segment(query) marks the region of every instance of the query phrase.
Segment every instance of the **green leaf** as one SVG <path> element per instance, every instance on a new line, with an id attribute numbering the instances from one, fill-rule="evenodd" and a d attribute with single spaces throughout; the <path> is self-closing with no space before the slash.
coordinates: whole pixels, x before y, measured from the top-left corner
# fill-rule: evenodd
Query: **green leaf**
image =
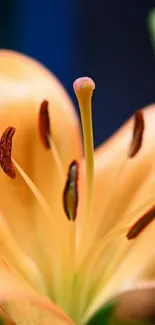
<path id="1" fill-rule="evenodd" d="M 104 305 L 98 310 L 96 312 L 87 323 L 87 325 L 99 325 L 101 324 L 108 325 L 112 316 L 116 304 L 114 300 L 113 301 L 109 301 L 108 303 Z"/>

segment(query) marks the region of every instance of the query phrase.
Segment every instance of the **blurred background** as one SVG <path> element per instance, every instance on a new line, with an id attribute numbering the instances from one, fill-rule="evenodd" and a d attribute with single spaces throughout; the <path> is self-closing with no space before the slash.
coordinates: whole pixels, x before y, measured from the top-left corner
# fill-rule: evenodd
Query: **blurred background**
<path id="1" fill-rule="evenodd" d="M 0 0 L 0 48 L 10 48 L 27 54 L 40 61 L 56 74 L 68 91 L 76 105 L 76 103 L 72 88 L 72 84 L 75 78 L 83 75 L 87 75 L 93 78 L 96 83 L 96 89 L 94 97 L 94 106 L 93 110 L 95 141 L 95 145 L 99 144 L 110 135 L 136 110 L 155 101 L 155 57 L 149 35 L 147 25 L 147 18 L 150 11 L 155 5 L 155 1 L 151 0 L 132 0 L 128 1 L 122 0 L 41 0 Z"/>

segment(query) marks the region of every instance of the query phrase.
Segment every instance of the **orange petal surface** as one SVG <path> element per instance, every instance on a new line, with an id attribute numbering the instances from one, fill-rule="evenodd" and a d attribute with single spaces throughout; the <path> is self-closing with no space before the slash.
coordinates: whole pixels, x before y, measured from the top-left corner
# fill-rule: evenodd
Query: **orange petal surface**
<path id="1" fill-rule="evenodd" d="M 123 216 L 147 203 L 151 205 L 151 196 L 154 203 L 155 197 L 153 194 L 155 187 L 154 175 L 155 147 L 154 141 L 155 137 L 155 130 L 154 126 L 155 116 L 155 106 L 153 105 L 143 111 L 145 123 L 145 129 L 144 131 L 142 147 L 135 157 L 131 158 L 128 158 L 128 154 L 132 137 L 133 129 L 133 119 L 126 123 L 123 127 L 95 152 L 95 185 L 92 218 L 93 230 L 96 236 L 102 236 L 118 222 Z"/>
<path id="2" fill-rule="evenodd" d="M 62 202 L 62 191 L 64 184 L 68 166 L 74 158 L 78 160 L 81 158 L 81 144 L 79 126 L 77 118 L 71 102 L 65 91 L 56 78 L 39 63 L 25 56 L 11 51 L 0 50 L 0 134 L 9 126 L 13 126 L 17 129 L 13 141 L 13 156 L 28 175 L 33 180 L 40 190 L 50 206 L 51 210 L 51 216 L 56 224 L 62 224 L 62 228 L 66 226 L 67 220 L 63 213 Z M 4 214 L 7 218 L 12 231 L 18 242 L 27 253 L 32 253 L 32 247 L 34 247 L 34 234 L 37 220 L 34 216 L 39 216 L 42 212 L 32 194 L 18 172 L 15 180 L 9 179 L 0 169 L 0 179 L 1 183 L 0 198 L 0 206 Z M 60 181 L 60 173 L 54 158 L 52 152 L 43 147 L 42 143 L 39 137 L 38 122 L 38 118 L 39 106 L 44 99 L 49 100 L 49 112 L 51 123 L 52 138 L 58 151 L 64 172 L 64 178 Z"/>

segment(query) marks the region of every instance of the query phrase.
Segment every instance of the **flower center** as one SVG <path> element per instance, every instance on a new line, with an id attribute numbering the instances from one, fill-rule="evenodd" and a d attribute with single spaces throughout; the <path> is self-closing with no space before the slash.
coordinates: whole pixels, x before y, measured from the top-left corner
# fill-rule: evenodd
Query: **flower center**
<path id="1" fill-rule="evenodd" d="M 59 174 L 61 184 L 64 189 L 62 197 L 62 203 L 67 217 L 70 223 L 69 259 L 70 265 L 64 277 L 68 286 L 66 291 L 62 289 L 64 284 L 57 287 L 62 290 L 63 300 L 63 304 L 60 296 L 60 304 L 72 315 L 71 307 L 76 308 L 76 303 L 71 301 L 75 298 L 79 299 L 78 290 L 78 278 L 76 260 L 78 254 L 76 238 L 76 222 L 78 202 L 78 172 L 79 166 L 77 161 L 73 160 L 69 165 L 67 179 L 65 184 L 65 174 L 63 165 L 59 153 L 51 135 L 50 122 L 48 111 L 48 103 L 45 99 L 41 104 L 39 112 L 39 131 L 40 137 L 44 146 L 47 150 L 51 150 L 54 162 Z M 86 184 L 85 193 L 85 207 L 83 218 L 83 226 L 81 230 L 81 238 L 79 251 L 81 251 L 81 261 L 87 262 L 84 254 L 87 249 L 85 244 L 85 251 L 83 245 L 89 235 L 89 230 L 91 215 L 93 198 L 94 182 L 94 148 L 93 137 L 92 114 L 92 97 L 95 86 L 93 80 L 87 77 L 83 77 L 76 80 L 73 85 L 74 90 L 78 101 L 82 125 L 83 139 L 84 145 Z M 4 132 L 0 140 L 0 164 L 5 173 L 12 178 L 16 178 L 16 168 L 34 195 L 40 205 L 43 212 L 47 217 L 50 223 L 51 211 L 49 206 L 46 202 L 40 191 L 11 155 L 12 145 L 12 138 L 15 132 L 14 127 L 8 127 Z M 16 260 L 18 265 L 19 270 L 23 272 L 26 279 L 38 289 L 42 293 L 47 294 L 46 287 L 41 273 L 39 269 L 17 246 L 13 241 L 13 239 L 5 227 L 4 235 L 12 244 L 8 248 Z M 135 116 L 132 141 L 128 153 L 128 158 L 134 158 L 139 151 L 142 145 L 144 126 L 144 121 L 142 112 L 138 111 Z M 154 206 L 137 221 L 132 226 L 125 229 L 128 241 L 138 236 L 141 231 L 155 218 L 155 209 Z M 107 236 L 101 248 L 101 253 L 104 245 L 105 247 L 115 234 L 115 232 L 110 232 Z M 57 230 L 53 229 L 52 236 L 57 236 Z M 96 248 L 94 244 L 94 254 L 95 258 Z M 98 250 L 100 255 L 100 248 L 97 242 Z M 58 269 L 56 268 L 57 273 L 61 276 Z M 2 233 L 0 224 L 0 235 Z M 76 309 L 72 312 L 76 314 Z M 120 231 L 116 229 L 116 233 Z M 68 291 L 66 296 L 67 289 Z"/>

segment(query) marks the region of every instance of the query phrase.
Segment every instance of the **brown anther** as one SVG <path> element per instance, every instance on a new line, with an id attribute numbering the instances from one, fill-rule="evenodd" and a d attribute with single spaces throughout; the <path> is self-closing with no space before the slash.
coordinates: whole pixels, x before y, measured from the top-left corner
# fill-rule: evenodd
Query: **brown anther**
<path id="1" fill-rule="evenodd" d="M 152 206 L 148 211 L 133 224 L 129 230 L 126 236 L 128 240 L 134 239 L 135 238 L 150 224 L 155 218 L 155 206 Z"/>
<path id="2" fill-rule="evenodd" d="M 135 118 L 134 123 L 133 136 L 132 141 L 130 147 L 129 153 L 129 157 L 132 158 L 138 153 L 142 145 L 143 136 L 144 130 L 144 119 L 143 114 L 141 110 L 140 110 L 136 112 L 134 118 Z"/>
<path id="3" fill-rule="evenodd" d="M 8 127 L 3 133 L 0 140 L 0 164 L 4 172 L 10 177 L 14 179 L 16 176 L 16 174 L 14 166 L 11 159 L 12 145 L 12 138 L 15 132 L 15 128 L 13 127 Z"/>
<path id="4" fill-rule="evenodd" d="M 50 149 L 51 147 L 49 139 L 50 133 L 51 135 L 50 128 L 50 122 L 48 110 L 48 106 L 49 104 L 47 100 L 45 100 L 41 103 L 40 107 L 39 116 L 39 129 L 40 137 L 42 141 L 45 148 Z"/>
<path id="5" fill-rule="evenodd" d="M 78 163 L 75 159 L 70 165 L 69 167 L 67 180 L 65 186 L 63 196 L 63 204 L 65 212 L 69 221 L 75 221 L 77 212 L 78 198 Z"/>

